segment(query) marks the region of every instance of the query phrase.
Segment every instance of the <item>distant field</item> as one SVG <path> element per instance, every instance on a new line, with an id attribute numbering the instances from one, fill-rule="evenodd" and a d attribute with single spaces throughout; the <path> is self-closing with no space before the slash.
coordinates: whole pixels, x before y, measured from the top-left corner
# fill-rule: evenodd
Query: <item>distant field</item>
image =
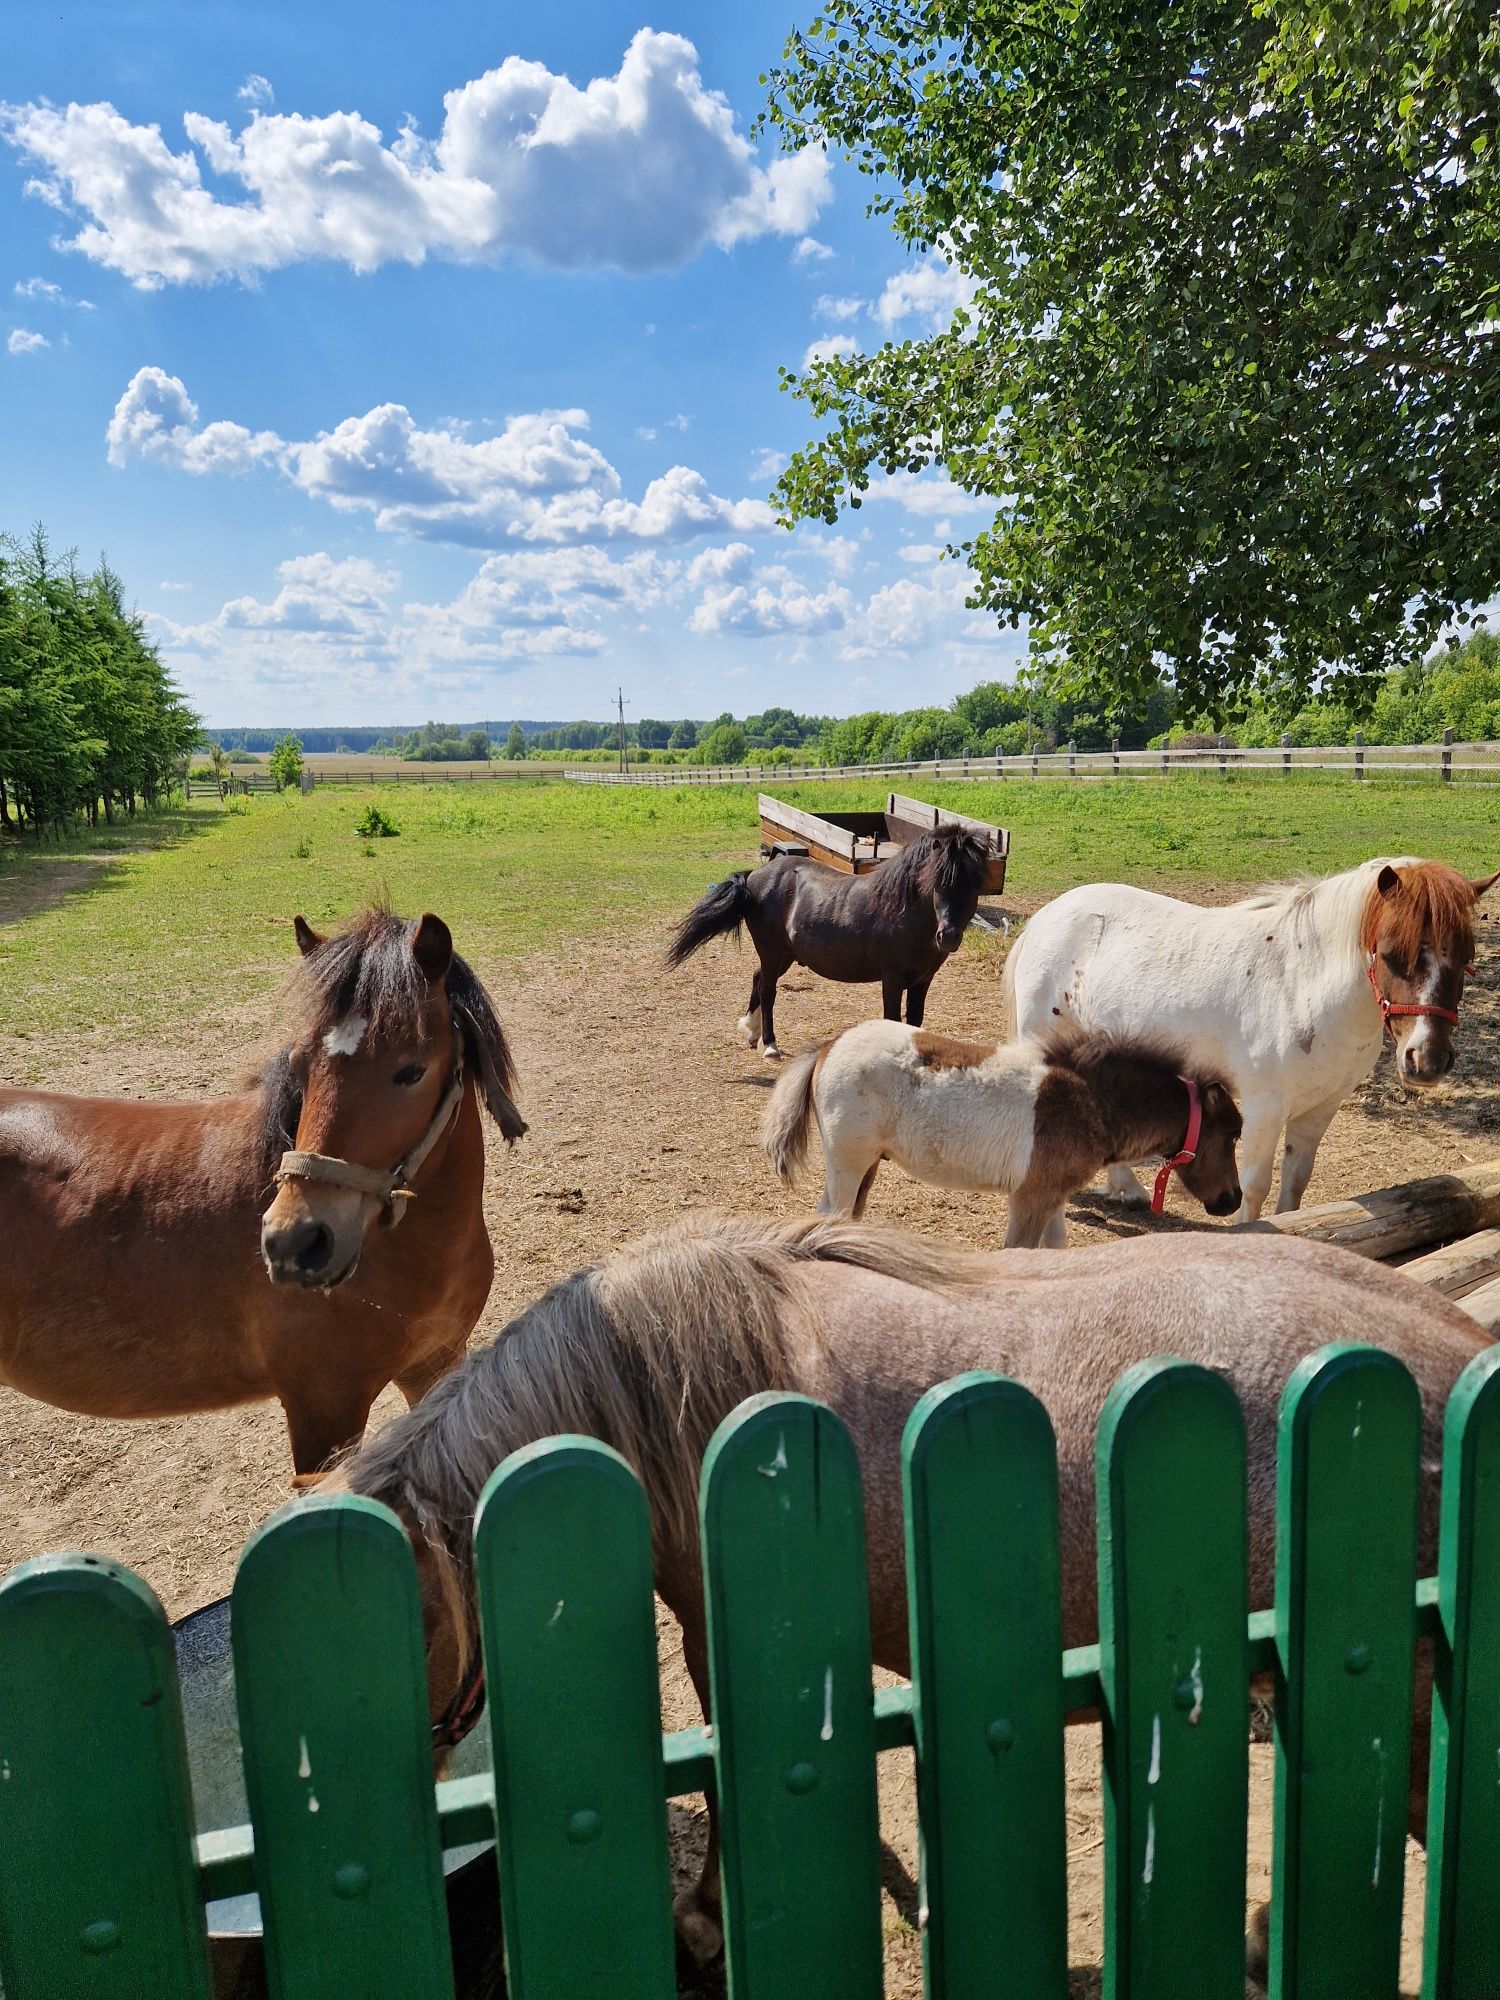
<path id="1" fill-rule="evenodd" d="M 754 788 L 626 789 L 480 782 L 260 795 L 225 807 L 209 802 L 110 832 L 95 842 L 0 857 L 0 1075 L 21 1082 L 40 1069 L 26 1041 L 70 1029 L 156 1036 L 218 1007 L 254 1023 L 291 962 L 290 916 L 300 910 L 316 925 L 335 925 L 377 893 L 407 913 L 433 907 L 451 922 L 462 948 L 486 966 L 566 944 L 587 977 L 589 937 L 659 937 L 666 916 L 684 908 L 711 882 L 758 859 Z M 1013 850 L 1008 893 L 1028 903 L 1081 881 L 1124 877 L 1184 891 L 1344 867 L 1375 852 L 1436 854 L 1477 873 L 1500 865 L 1500 792 L 1301 776 L 1285 780 L 1180 777 L 1166 784 L 918 784 L 918 795 L 1011 827 Z M 777 793 L 809 808 L 881 804 L 886 786 L 879 782 L 779 784 Z M 399 838 L 364 841 L 353 828 L 372 802 L 400 826 Z"/>
<path id="2" fill-rule="evenodd" d="M 523 760 L 492 759 L 485 761 L 413 761 L 391 756 L 375 756 L 365 753 L 304 753 L 304 765 L 325 782 L 360 781 L 373 773 L 401 783 L 418 783 L 435 779 L 453 782 L 477 782 L 513 778 L 543 779 L 556 775 L 556 767 L 541 767 Z"/>

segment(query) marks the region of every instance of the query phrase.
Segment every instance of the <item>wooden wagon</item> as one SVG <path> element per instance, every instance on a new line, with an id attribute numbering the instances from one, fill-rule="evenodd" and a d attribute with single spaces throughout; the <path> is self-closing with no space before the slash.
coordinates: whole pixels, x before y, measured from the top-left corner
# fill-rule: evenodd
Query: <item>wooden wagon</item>
<path id="1" fill-rule="evenodd" d="M 867 874 L 901 847 L 941 825 L 960 825 L 985 837 L 991 856 L 983 885 L 984 894 L 997 894 L 1004 888 L 1009 842 L 1009 830 L 891 792 L 882 811 L 840 811 L 818 816 L 764 794 L 758 798 L 762 854 L 768 858 L 777 854 L 805 855 L 847 874 Z"/>

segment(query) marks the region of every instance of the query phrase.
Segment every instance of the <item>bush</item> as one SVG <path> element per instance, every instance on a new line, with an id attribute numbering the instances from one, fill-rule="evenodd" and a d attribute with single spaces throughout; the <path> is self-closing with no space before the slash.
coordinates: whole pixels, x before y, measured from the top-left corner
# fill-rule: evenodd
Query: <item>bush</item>
<path id="1" fill-rule="evenodd" d="M 303 754 L 300 742 L 294 735 L 288 734 L 278 741 L 269 758 L 269 772 L 278 790 L 296 786 L 300 783 L 303 767 Z"/>
<path id="2" fill-rule="evenodd" d="M 379 808 L 371 803 L 354 828 L 357 835 L 370 839 L 377 837 L 396 837 L 399 833 L 399 827 Z"/>
<path id="3" fill-rule="evenodd" d="M 702 739 L 697 747 L 697 762 L 712 766 L 729 766 L 744 763 L 747 753 L 747 740 L 745 730 L 737 723 L 731 720 L 718 722 Z"/>

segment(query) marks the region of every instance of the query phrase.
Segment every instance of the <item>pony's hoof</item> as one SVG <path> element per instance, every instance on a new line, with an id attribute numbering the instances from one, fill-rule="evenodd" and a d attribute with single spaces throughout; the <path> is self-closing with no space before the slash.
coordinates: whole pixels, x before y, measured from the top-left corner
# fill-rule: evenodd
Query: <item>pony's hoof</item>
<path id="1" fill-rule="evenodd" d="M 1147 1208 L 1150 1204 L 1150 1197 L 1145 1188 L 1138 1183 L 1133 1183 L 1128 1186 L 1110 1191 L 1117 1201 L 1125 1208 Z"/>
<path id="2" fill-rule="evenodd" d="M 736 1026 L 737 1032 L 742 1040 L 752 1049 L 756 1046 L 760 1038 L 758 1020 L 749 1015 L 739 1017 Z"/>
<path id="3" fill-rule="evenodd" d="M 1246 1978 L 1256 1987 L 1263 1990 L 1267 1987 L 1269 1978 L 1269 1947 L 1270 1905 L 1262 1902 L 1252 1913 L 1246 1936 Z"/>
<path id="4" fill-rule="evenodd" d="M 681 1891 L 674 1901 L 673 1913 L 676 1933 L 685 1950 L 696 1966 L 703 1967 L 713 1962 L 723 1951 L 723 1934 L 721 1925 L 705 1906 L 696 1888 Z"/>
<path id="5" fill-rule="evenodd" d="M 778 1062 L 783 1059 L 782 1054 L 778 1046 L 773 1043 L 768 1043 L 763 1046 L 762 1053 L 767 1061 Z"/>

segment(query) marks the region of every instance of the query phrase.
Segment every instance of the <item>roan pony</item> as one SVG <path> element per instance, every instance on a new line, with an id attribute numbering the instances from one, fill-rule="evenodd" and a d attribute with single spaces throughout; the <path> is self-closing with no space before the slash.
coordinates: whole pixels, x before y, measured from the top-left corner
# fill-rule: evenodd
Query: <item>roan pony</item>
<path id="1" fill-rule="evenodd" d="M 1004 977 L 1012 1033 L 1036 1034 L 1061 1019 L 1124 1036 L 1161 1033 L 1227 1078 L 1244 1114 L 1239 1222 L 1257 1219 L 1269 1192 L 1278 1137 L 1285 1132 L 1277 1213 L 1300 1206 L 1320 1141 L 1344 1097 L 1373 1066 L 1389 1033 L 1401 1082 L 1417 1089 L 1434 1083 L 1450 1069 L 1466 969 L 1473 970 L 1476 901 L 1500 876 L 1473 882 L 1442 862 L 1376 859 L 1341 875 L 1273 887 L 1227 907 L 1204 908 L 1126 885 L 1093 885 L 1070 890 L 1033 917 L 1006 962 Z M 1110 1187 L 1129 1202 L 1146 1199 L 1128 1164 L 1109 1168 Z"/>
<path id="2" fill-rule="evenodd" d="M 1049 1034 L 999 1046 L 952 1040 L 897 1023 L 870 1021 L 854 1027 L 795 1060 L 775 1085 L 765 1116 L 761 1138 L 778 1177 L 790 1183 L 805 1157 L 812 1123 L 816 1120 L 825 1162 L 820 1212 L 860 1217 L 882 1160 L 890 1159 L 918 1180 L 945 1187 L 1010 1193 L 1005 1247 L 1063 1246 L 1067 1240 L 1063 1203 L 1107 1164 L 1163 1155 L 1155 1205 L 1160 1209 L 1172 1168 L 1212 1215 L 1229 1215 L 1241 1202 L 1234 1154 L 1241 1118 L 1226 1085 L 1155 1044 L 1056 1028 Z"/>
<path id="3" fill-rule="evenodd" d="M 1277 1401 L 1296 1364 L 1321 1341 L 1367 1341 L 1392 1352 L 1413 1372 L 1424 1405 L 1419 1554 L 1425 1575 L 1435 1566 L 1443 1407 L 1456 1377 L 1485 1343 L 1478 1326 L 1449 1301 L 1395 1271 L 1346 1253 L 1272 1233 L 1187 1232 L 1062 1251 L 966 1253 L 861 1224 L 809 1219 L 789 1224 L 699 1217 L 624 1248 L 560 1283 L 351 1459 L 335 1481 L 392 1506 L 412 1537 L 421 1585 L 434 1742 L 451 1742 L 478 1713 L 479 1673 L 470 1543 L 476 1503 L 490 1471 L 516 1448 L 557 1433 L 589 1433 L 615 1446 L 640 1474 L 652 1509 L 656 1588 L 682 1625 L 686 1665 L 707 1714 L 709 1693 L 697 1500 L 701 1458 L 718 1423 L 745 1398 L 767 1390 L 801 1392 L 828 1403 L 850 1429 L 863 1477 L 874 1661 L 909 1674 L 901 1493 L 901 1436 L 908 1413 L 927 1388 L 972 1368 L 1018 1378 L 1045 1403 L 1056 1431 L 1060 1466 L 1063 1645 L 1097 1640 L 1094 1432 L 1108 1389 L 1130 1365 L 1168 1351 L 1226 1375 L 1247 1420 L 1250 1606 L 1273 1602 Z M 716 1835 L 699 1885 L 679 1898 L 679 1927 L 701 1957 L 718 1944 Z M 1425 1828 L 1427 1729 L 1424 1682 L 1414 1748 L 1410 1817 L 1419 1837 Z"/>
<path id="4" fill-rule="evenodd" d="M 865 875 L 846 876 L 806 857 L 780 856 L 752 872 L 740 871 L 711 887 L 677 927 L 667 954 L 668 966 L 676 968 L 711 938 L 747 927 L 759 959 L 745 1014 L 737 1025 L 752 1049 L 759 1042 L 767 1059 L 779 1060 L 773 1012 L 778 980 L 796 963 L 837 982 L 881 982 L 885 1019 L 900 1020 L 903 992 L 908 1023 L 921 1025 L 928 988 L 939 967 L 958 947 L 976 909 L 990 855 L 982 837 L 951 823 L 924 834 Z"/>
<path id="5" fill-rule="evenodd" d="M 277 1396 L 284 1407 L 298 1484 L 361 1436 L 372 1401 L 392 1379 L 412 1403 L 457 1362 L 489 1294 L 494 1262 L 482 1210 L 484 1105 L 509 1141 L 526 1129 L 512 1101 L 512 1063 L 493 1005 L 436 915 L 411 925 L 375 909 L 340 936 L 319 939 L 299 917 L 301 1022 L 295 1039 L 247 1092 L 197 1103 L 86 1099 L 38 1091 L 0 1090 L 0 1208 L 14 1250 L 0 1279 L 0 1382 L 46 1402 L 92 1416 L 156 1418 Z"/>

